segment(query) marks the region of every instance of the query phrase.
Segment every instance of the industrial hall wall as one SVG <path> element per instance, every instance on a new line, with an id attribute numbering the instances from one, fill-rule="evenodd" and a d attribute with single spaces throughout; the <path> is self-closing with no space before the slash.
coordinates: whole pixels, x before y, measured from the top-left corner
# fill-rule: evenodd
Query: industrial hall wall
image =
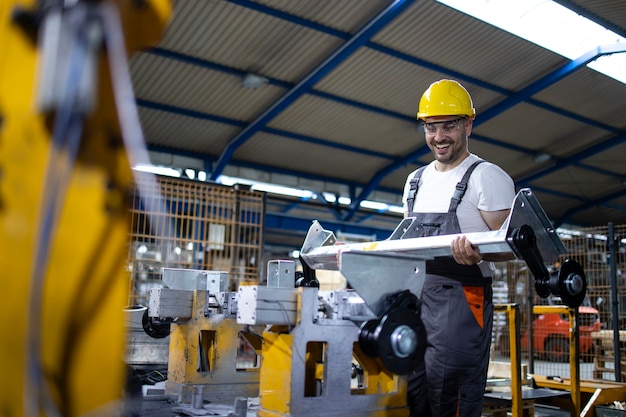
<path id="1" fill-rule="evenodd" d="M 150 288 L 161 286 L 162 267 L 220 271 L 228 272 L 232 291 L 242 282 L 259 282 L 265 200 L 264 193 L 256 192 L 244 188 L 223 186 L 216 184 L 171 177 L 153 176 L 147 174 L 138 176 L 131 198 L 131 226 L 128 243 L 128 269 L 130 280 L 129 305 L 147 305 Z"/>

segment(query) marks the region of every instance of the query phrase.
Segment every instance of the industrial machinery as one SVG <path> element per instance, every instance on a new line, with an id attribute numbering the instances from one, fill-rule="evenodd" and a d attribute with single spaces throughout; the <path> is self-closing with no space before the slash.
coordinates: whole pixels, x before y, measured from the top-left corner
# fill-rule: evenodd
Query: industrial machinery
<path id="1" fill-rule="evenodd" d="M 11 329 L 0 344 L 0 367 L 9 379 L 0 392 L 0 407 L 6 416 L 114 414 L 119 407 L 126 376 L 124 360 L 125 343 L 123 306 L 127 303 L 128 280 L 124 267 L 129 226 L 127 196 L 133 185 L 130 165 L 137 162 L 143 141 L 135 107 L 127 61 L 127 53 L 155 44 L 163 32 L 172 11 L 168 0 L 124 1 L 61 1 L 7 0 L 0 3 L 0 251 L 0 267 L 4 274 L 4 299 L 0 306 L 0 314 L 10 322 Z"/>
<path id="2" fill-rule="evenodd" d="M 260 394 L 260 407 L 257 411 L 257 416 L 360 416 L 399 417 L 408 416 L 406 401 L 407 379 L 388 370 L 379 359 L 373 357 L 363 350 L 359 341 L 359 324 L 377 318 L 354 290 L 320 291 L 315 285 L 295 287 L 295 261 L 271 261 L 268 266 L 268 286 L 252 285 L 239 286 L 237 321 L 248 325 L 263 324 L 268 325 L 263 333 L 262 361 L 259 390 Z"/>
<path id="3" fill-rule="evenodd" d="M 407 373 L 416 368 L 421 357 L 420 351 L 423 347 L 424 339 L 420 334 L 419 319 L 419 306 L 413 301 L 420 296 L 424 280 L 426 260 L 439 256 L 451 256 L 450 243 L 459 235 L 448 235 L 414 238 L 406 238 L 416 226 L 413 218 L 408 218 L 400 223 L 389 239 L 376 242 L 336 245 L 336 239 L 332 232 L 324 230 L 318 222 L 314 222 L 309 230 L 301 251 L 301 258 L 304 264 L 304 281 L 314 279 L 316 270 L 339 270 L 377 317 L 362 324 L 359 337 L 361 348 L 371 356 L 379 357 L 387 367 L 395 372 Z M 517 192 L 510 214 L 501 228 L 495 231 L 464 234 L 483 254 L 500 253 L 512 253 L 519 259 L 525 261 L 535 278 L 535 287 L 538 295 L 545 298 L 551 294 L 559 296 L 568 307 L 576 308 L 583 302 L 586 292 L 586 278 L 582 268 L 576 261 L 566 260 L 558 272 L 550 274 L 546 267 L 546 262 L 553 263 L 558 256 L 566 253 L 565 247 L 530 189 L 524 189 Z"/>
<path id="4" fill-rule="evenodd" d="M 163 288 L 153 288 L 150 292 L 149 306 L 144 315 L 143 326 L 146 333 L 157 338 L 170 335 L 169 363 L 165 394 L 178 396 L 181 405 L 200 409 L 201 400 L 229 403 L 242 397 L 257 397 L 262 389 L 260 416 L 290 415 L 295 416 L 319 415 L 392 416 L 406 416 L 406 379 L 396 375 L 375 358 L 363 352 L 359 344 L 359 324 L 375 317 L 354 290 L 320 291 L 314 286 L 296 287 L 295 261 L 269 261 L 267 285 L 242 284 L 236 293 L 228 292 L 228 278 L 226 272 L 163 268 Z M 254 350 L 254 354 L 240 348 L 242 340 Z M 247 362 L 242 363 L 240 353 L 247 353 Z"/>
<path id="5" fill-rule="evenodd" d="M 204 389 L 204 398 L 215 398 L 223 387 L 236 383 L 229 375 L 236 367 L 231 356 L 237 349 L 232 343 L 237 340 L 237 334 L 244 334 L 262 355 L 259 379 L 245 382 L 258 383 L 260 406 L 256 414 L 262 417 L 295 416 L 408 416 L 406 404 L 407 374 L 422 364 L 425 339 L 419 317 L 419 298 L 425 274 L 425 261 L 434 257 L 450 255 L 450 244 L 455 235 L 418 238 L 409 238 L 413 220 L 407 218 L 398 226 L 389 239 L 377 242 L 338 245 L 334 233 L 324 230 L 317 221 L 310 228 L 301 251 L 302 272 L 297 271 L 293 260 L 277 260 L 268 262 L 267 285 L 241 284 L 236 293 L 228 293 L 225 273 L 215 272 L 164 269 L 164 284 L 170 288 L 153 289 L 144 328 L 156 337 L 170 333 L 160 326 L 171 323 L 170 361 L 166 391 L 179 394 L 188 401 L 193 390 Z M 535 275 L 535 286 L 539 295 L 555 294 L 573 308 L 581 303 L 586 291 L 586 279 L 581 267 L 573 261 L 565 261 L 560 272 L 549 274 L 544 264 L 565 253 L 565 248 L 530 190 L 524 189 L 517 194 L 509 217 L 500 230 L 465 235 L 485 253 L 512 253 L 526 262 Z M 338 270 L 345 276 L 350 288 L 322 292 L 314 272 L 321 269 Z M 265 326 L 262 334 L 250 326 Z M 236 396 L 250 396 L 251 389 Z"/>
<path id="6" fill-rule="evenodd" d="M 169 268 L 163 268 L 163 287 L 150 289 L 149 307 L 144 314 L 143 327 L 147 334 L 156 338 L 170 336 L 168 375 L 164 392 L 169 395 L 177 395 L 181 403 L 194 405 L 206 400 L 214 402 L 231 402 L 238 397 L 257 397 L 258 391 L 261 341 L 255 328 L 236 322 L 237 304 L 236 293 L 230 292 L 228 273 L 221 271 L 209 271 Z"/>

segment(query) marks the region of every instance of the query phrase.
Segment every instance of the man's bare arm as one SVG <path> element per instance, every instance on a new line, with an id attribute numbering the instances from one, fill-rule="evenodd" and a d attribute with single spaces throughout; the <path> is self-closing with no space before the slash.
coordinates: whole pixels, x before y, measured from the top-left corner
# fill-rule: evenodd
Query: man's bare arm
<path id="1" fill-rule="evenodd" d="M 508 208 L 504 210 L 494 211 L 480 211 L 481 215 L 491 230 L 498 230 L 502 225 L 509 215 L 510 211 Z M 511 253 L 504 253 L 502 254 L 487 254 L 482 257 L 482 260 L 489 261 L 503 261 L 515 259 L 515 256 Z"/>
<path id="2" fill-rule="evenodd" d="M 482 255 L 477 247 L 470 242 L 464 235 L 454 240 L 451 246 L 452 254 L 457 263 L 467 265 L 473 265 L 483 260 L 488 261 L 503 261 L 515 259 L 514 253 L 508 253 L 488 254 Z M 481 215 L 488 226 L 492 230 L 498 230 L 507 218 L 509 214 L 510 209 L 495 211 L 481 211 Z"/>

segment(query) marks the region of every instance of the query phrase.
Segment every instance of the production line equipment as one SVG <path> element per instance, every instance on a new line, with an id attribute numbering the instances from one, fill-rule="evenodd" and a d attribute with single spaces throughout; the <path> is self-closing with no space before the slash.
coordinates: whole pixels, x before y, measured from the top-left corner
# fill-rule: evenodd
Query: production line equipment
<path id="1" fill-rule="evenodd" d="M 358 323 L 376 318 L 354 290 L 320 291 L 309 283 L 297 282 L 294 260 L 277 260 L 268 262 L 267 285 L 241 285 L 236 293 L 228 291 L 228 273 L 221 271 L 209 271 L 163 268 L 163 287 L 150 289 L 149 305 L 142 321 L 144 332 L 155 338 L 170 337 L 168 368 L 168 378 L 165 384 L 165 395 L 176 395 L 181 405 L 200 409 L 203 401 L 230 403 L 240 398 L 261 397 L 261 407 L 256 414 L 260 416 L 311 416 L 315 415 L 406 416 L 406 380 L 385 367 L 380 361 L 360 349 L 358 340 L 359 330 Z M 242 350 L 242 343 L 249 348 Z"/>
<path id="2" fill-rule="evenodd" d="M 406 405 L 407 378 L 400 376 L 402 369 L 389 369 L 377 358 L 362 349 L 359 340 L 359 325 L 377 318 L 354 290 L 319 291 L 315 279 L 305 282 L 296 278 L 294 260 L 269 262 L 267 285 L 241 285 L 238 290 L 237 322 L 245 324 L 266 326 L 262 334 L 262 360 L 259 385 L 260 408 L 256 411 L 259 417 L 276 416 L 401 416 L 408 416 Z"/>
<path id="3" fill-rule="evenodd" d="M 226 272 L 171 268 L 162 268 L 163 287 L 150 289 L 149 303 L 142 320 L 144 331 L 153 338 L 170 337 L 168 360 L 168 378 L 165 384 L 165 394 L 178 396 L 179 402 L 200 408 L 203 401 L 231 403 L 238 397 L 258 397 L 259 375 L 260 329 L 238 323 L 236 319 L 237 307 L 237 293 L 229 291 L 229 277 Z"/>
<path id="4" fill-rule="evenodd" d="M 310 228 L 301 250 L 302 271 L 297 271 L 294 260 L 273 260 L 268 263 L 266 285 L 241 284 L 236 292 L 228 292 L 228 277 L 226 272 L 171 269 L 163 269 L 164 288 L 152 289 L 143 329 L 153 337 L 171 336 L 166 393 L 179 395 L 182 402 L 193 402 L 195 397 L 212 401 L 231 400 L 235 397 L 260 397 L 258 417 L 294 416 L 298 417 L 333 416 L 388 417 L 409 415 L 406 405 L 407 375 L 421 364 L 425 342 L 419 315 L 419 299 L 424 279 L 426 259 L 450 255 L 450 245 L 456 235 L 412 238 L 413 218 L 402 220 L 388 240 L 353 244 L 337 244 L 334 234 L 326 230 L 315 220 Z M 465 234 L 483 254 L 509 253 L 526 262 L 534 276 L 536 293 L 542 297 L 557 295 L 571 308 L 579 307 L 586 295 L 586 279 L 581 266 L 573 260 L 564 261 L 559 271 L 550 273 L 545 264 L 565 254 L 566 249 L 531 191 L 523 188 L 516 196 L 511 212 L 502 228 L 496 231 Z M 347 279 L 349 289 L 320 291 L 316 270 L 337 270 Z M 242 339 L 254 351 L 252 372 L 238 365 Z"/>
<path id="5" fill-rule="evenodd" d="M 411 217 L 401 222 L 389 238 L 383 241 L 338 245 L 333 233 L 326 230 L 315 220 L 310 228 L 301 250 L 303 273 L 296 281 L 293 263 L 286 261 L 273 261 L 268 268 L 268 286 L 242 285 L 238 291 L 237 322 L 249 325 L 267 325 L 262 337 L 262 361 L 259 390 L 260 402 L 259 416 L 407 416 L 406 399 L 406 376 L 421 364 L 425 342 L 419 318 L 419 299 L 424 280 L 426 261 L 439 256 L 451 256 L 450 245 L 457 235 L 412 238 L 413 229 L 419 227 Z M 484 254 L 511 253 L 527 264 L 534 277 L 535 290 L 540 297 L 559 296 L 570 308 L 577 308 L 585 298 L 587 284 L 583 268 L 573 260 L 565 260 L 559 271 L 549 273 L 545 262 L 552 263 L 567 251 L 530 189 L 523 189 L 517 193 L 509 216 L 501 228 L 495 231 L 464 234 Z M 337 270 L 346 278 L 350 289 L 335 291 L 319 291 L 315 270 Z"/>
<path id="6" fill-rule="evenodd" d="M 315 221 L 309 230 L 300 254 L 303 261 L 305 279 L 313 279 L 316 270 L 339 270 L 378 319 L 362 323 L 359 338 L 361 346 L 365 351 L 378 356 L 389 369 L 410 372 L 421 359 L 421 347 L 424 341 L 420 338 L 419 327 L 405 321 L 414 319 L 408 312 L 418 305 L 412 300 L 419 299 L 424 280 L 426 260 L 441 256 L 451 256 L 450 244 L 459 235 L 447 235 L 413 238 L 413 229 L 420 227 L 413 218 L 406 218 L 397 227 L 388 240 L 375 242 L 337 245 L 334 234 L 324 229 Z M 560 297 L 568 307 L 577 308 L 585 298 L 587 284 L 583 268 L 575 261 L 568 259 L 564 261 L 559 271 L 550 274 L 545 262 L 553 263 L 560 255 L 566 254 L 566 249 L 536 198 L 530 189 L 522 189 L 516 195 L 510 214 L 500 229 L 494 231 L 464 234 L 483 254 L 512 253 L 519 259 L 525 261 L 534 277 L 535 290 L 540 297 L 545 298 L 552 294 Z"/>

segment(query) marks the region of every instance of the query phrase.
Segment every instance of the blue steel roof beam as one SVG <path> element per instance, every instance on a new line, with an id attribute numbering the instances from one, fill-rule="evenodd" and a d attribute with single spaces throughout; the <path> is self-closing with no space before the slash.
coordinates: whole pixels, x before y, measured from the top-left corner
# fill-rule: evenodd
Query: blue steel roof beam
<path id="1" fill-rule="evenodd" d="M 350 34 L 300 17 L 295 15 L 291 14 L 248 0 L 225 0 L 228 2 L 239 6 L 257 11 L 271 16 L 286 21 L 321 32 L 347 40 L 352 36 Z"/>
<path id="2" fill-rule="evenodd" d="M 145 51 L 146 53 L 182 62 L 203 68 L 221 72 L 243 78 L 248 72 L 231 67 L 198 58 L 177 52 L 156 47 Z M 370 111 L 382 114 L 391 117 L 402 119 L 407 119 L 406 115 L 396 112 L 359 102 L 324 92 L 311 89 L 308 93 L 315 96 Z M 294 88 L 295 84 L 267 77 L 268 84 L 284 88 L 288 90 Z"/>
<path id="3" fill-rule="evenodd" d="M 458 78 L 503 94 L 510 94 L 507 90 L 498 87 L 453 71 L 398 52 L 382 46 L 368 42 L 367 46 L 373 49 L 422 66 L 454 76 Z M 297 23 L 344 39 L 348 37 L 348 34 L 290 15 L 280 12 L 274 9 L 244 0 L 237 0 L 232 2 L 270 14 L 282 19 L 286 19 Z M 534 100 L 528 99 L 527 101 L 531 104 L 551 110 L 569 117 L 578 118 L 580 116 L 575 115 Z M 233 69 L 215 64 L 208 63 L 191 57 L 187 57 L 188 62 L 198 64 L 220 70 L 233 71 Z M 157 49 L 156 53 L 163 56 L 180 59 L 182 54 Z M 604 129 L 608 127 L 591 120 L 585 121 Z M 399 168 L 407 163 L 404 158 L 397 167 Z M 277 82 L 277 85 L 286 86 L 287 83 Z M 422 152 L 418 150 L 411 155 L 418 155 Z M 618 50 L 612 52 L 608 51 L 603 52 L 608 53 L 622 52 Z M 244 71 L 240 71 L 240 76 L 244 75 Z M 492 141 L 493 144 L 498 145 L 497 141 Z M 481 122 L 486 119 L 481 116 Z M 582 165 L 588 169 L 591 167 Z M 372 191 L 375 187 L 370 187 Z"/>
<path id="4" fill-rule="evenodd" d="M 535 106 L 573 120 L 613 133 L 618 134 L 624 132 L 617 128 L 583 116 L 577 114 L 563 109 L 558 108 L 548 104 L 532 99 L 528 99 L 526 102 Z"/>
<path id="5" fill-rule="evenodd" d="M 285 12 L 247 0 L 227 0 L 228 2 L 260 12 L 267 14 L 280 19 L 315 30 L 319 31 L 326 34 L 347 40 L 351 37 L 350 33 L 344 32 Z M 400 52 L 372 42 L 368 41 L 365 45 L 369 48 L 390 56 L 436 71 L 452 75 L 476 85 L 504 94 L 508 94 L 512 92 L 492 84 L 487 83 L 483 81 L 432 63 Z"/>
<path id="6" fill-rule="evenodd" d="M 400 159 L 394 155 L 374 151 L 353 146 L 345 145 L 330 141 L 309 136 L 273 128 L 265 127 L 262 131 L 271 134 L 318 145 L 326 146 L 332 148 L 360 154 L 384 159 L 395 160 Z M 247 124 L 241 121 L 211 114 L 195 111 L 142 99 L 137 99 L 136 102 L 139 106 L 198 119 L 215 121 L 216 122 L 244 128 Z"/>
<path id="7" fill-rule="evenodd" d="M 602 56 L 625 52 L 626 48 L 626 44 L 615 44 L 600 46 L 591 50 L 576 59 L 571 61 L 535 82 L 508 97 L 480 114 L 480 118 L 476 120 L 475 126 L 477 126 L 523 101 L 527 100 L 540 91 L 563 79 L 575 71 L 581 68 Z"/>
<path id="8" fill-rule="evenodd" d="M 152 109 L 204 120 L 209 120 L 244 128 L 246 123 L 237 120 L 186 109 L 142 99 L 137 99 L 137 105 Z M 391 155 L 370 151 L 360 148 L 341 145 L 332 142 L 271 128 L 264 128 L 266 132 L 294 139 L 362 154 L 394 160 L 399 159 Z M 530 149 L 492 139 L 481 135 L 473 134 L 472 138 L 482 142 L 531 155 L 537 152 Z M 209 159 L 196 153 L 156 146 L 149 146 L 151 150 L 162 152 L 175 153 L 190 157 L 203 159 L 205 162 L 205 171 L 209 173 L 211 165 L 216 161 L 213 159 Z M 576 166 L 610 176 L 613 173 L 578 162 Z M 311 179 L 342 183 L 333 178 L 321 178 L 317 176 L 308 176 Z M 267 167 L 248 165 L 248 167 L 272 171 Z M 289 171 L 282 172 L 288 175 L 302 175 L 302 174 Z M 381 189 L 381 191 L 394 193 L 398 190 L 392 189 Z M 363 187 L 365 184 L 355 184 L 351 187 Z M 557 191 L 550 192 L 555 195 L 562 194 Z M 576 196 L 570 195 L 566 195 L 567 198 L 576 198 Z M 235 162 L 232 164 L 242 166 L 241 162 Z M 601 128 L 609 129 L 611 127 L 602 125 Z M 402 118 L 408 119 L 410 118 L 402 115 Z M 551 193 L 547 190 L 544 190 L 545 193 Z M 408 162 L 403 162 L 404 166 Z"/>
<path id="9" fill-rule="evenodd" d="M 368 42 L 367 46 L 378 51 L 415 64 L 453 76 L 457 78 L 506 95 L 512 95 L 509 91 L 465 75 L 410 56 L 374 43 Z M 233 2 L 274 16 L 283 19 L 332 35 L 344 38 L 349 35 L 344 33 L 304 19 L 275 10 L 266 6 L 261 6 L 246 0 L 238 0 Z M 597 50 L 591 51 L 566 65 L 552 74 L 555 78 L 554 82 L 580 67 L 582 61 L 600 54 L 604 55 L 623 51 L 623 47 L 619 44 L 611 46 L 598 48 Z M 612 131 L 611 126 L 606 126 L 592 120 L 583 118 L 577 115 L 531 99 L 533 93 L 526 98 L 529 103 L 565 116 L 579 120 L 592 125 Z M 373 191 L 384 176 L 375 175 L 368 185 L 359 196 L 363 200 Z M 350 209 L 346 214 L 346 218 L 351 219 L 361 203 L 356 199 Z M 506 108 L 516 104 L 512 97 Z M 483 113 L 477 124 L 487 120 Z M 383 172 L 392 173 L 394 169 L 383 168 Z M 586 165 L 582 165 L 586 169 L 591 168 Z M 528 89 L 526 95 L 533 90 Z M 418 150 L 414 153 L 418 154 L 422 151 Z M 402 163 L 396 169 L 406 164 Z M 612 47 L 616 49 L 611 51 Z M 503 108 L 500 112 L 506 110 Z"/>
<path id="10" fill-rule="evenodd" d="M 194 65 L 226 73 L 240 77 L 244 76 L 245 72 L 237 69 L 175 52 L 158 48 L 154 48 L 146 52 L 171 59 L 178 60 Z M 366 110 L 403 120 L 413 121 L 414 119 L 406 115 L 319 91 L 311 90 L 309 94 Z M 525 101 L 533 105 L 592 126 L 618 134 L 623 132 L 613 127 L 530 98 Z M 326 146 L 334 147 L 341 146 L 334 143 L 275 129 L 265 128 L 263 130 L 271 133 Z M 536 151 L 512 145 L 505 142 L 473 134 L 473 138 L 492 145 L 506 148 L 533 155 Z M 143 100 L 137 100 L 147 107 L 168 112 L 171 108 L 166 105 L 150 102 Z M 270 84 L 289 89 L 293 87 L 293 84 L 274 79 L 268 78 Z M 181 108 L 181 111 L 173 111 L 173 113 L 183 114 L 192 117 L 198 117 L 204 114 Z M 599 172 L 598 169 L 578 162 L 576 165 L 582 168 Z M 347 150 L 362 153 L 372 152 L 356 148 L 346 149 Z M 243 128 L 247 124 L 239 121 L 233 121 L 233 124 Z M 207 115 L 206 119 L 218 121 L 219 116 Z M 374 156 L 387 157 L 393 160 L 398 158 L 390 156 L 370 154 Z M 423 65 L 419 62 L 414 63 L 418 65 Z M 486 88 L 493 88 L 487 84 Z M 608 176 L 610 173 L 605 172 Z M 460 78 L 468 78 L 461 76 Z"/>
<path id="11" fill-rule="evenodd" d="M 170 50 L 158 47 L 152 47 L 144 52 L 157 56 L 182 62 L 202 68 L 223 72 L 243 78 L 248 72 L 241 70 L 235 68 L 198 58 L 193 56 Z M 280 86 L 288 89 L 292 84 L 286 82 L 282 82 L 278 80 L 269 80 L 270 84 Z"/>
<path id="12" fill-rule="evenodd" d="M 548 168 L 555 168 L 562 167 L 566 165 L 574 165 L 580 168 L 600 174 L 608 176 L 616 176 L 615 172 L 610 171 L 580 162 L 583 159 L 579 159 L 576 161 L 571 161 L 570 157 L 566 158 L 560 158 L 553 156 L 554 164 Z M 473 133 L 471 137 L 483 143 L 491 144 L 495 146 L 504 147 L 504 148 L 529 155 L 534 155 L 538 152 L 535 150 L 508 143 L 504 143 L 484 136 Z M 617 133 L 626 134 L 626 132 L 616 129 L 612 129 Z M 597 153 L 594 151 L 595 147 L 587 148 L 587 151 Z M 570 196 L 570 198 L 575 198 L 575 196 Z M 599 152 L 606 149 L 602 148 Z M 520 183 L 519 179 L 515 182 Z"/>
<path id="13" fill-rule="evenodd" d="M 210 176 L 213 181 L 222 173 L 237 148 L 244 143 L 302 95 L 307 92 L 320 80 L 345 60 L 356 50 L 365 44 L 368 40 L 382 29 L 393 19 L 411 4 L 413 0 L 394 0 L 380 13 L 371 20 L 350 39 L 334 52 L 292 89 L 279 99 L 260 116 L 229 142 L 219 158 Z"/>
<path id="14" fill-rule="evenodd" d="M 467 75 L 400 52 L 369 41 L 366 46 L 377 51 L 431 70 L 443 73 L 456 78 L 507 96 L 514 94 L 513 90 L 508 90 Z M 227 0 L 233 3 L 259 11 L 290 22 L 323 32 L 323 33 L 345 39 L 350 37 L 349 33 L 343 32 L 275 9 L 246 0 Z M 527 98 L 527 102 L 541 108 L 581 122 L 587 124 L 616 133 L 622 133 L 619 130 L 598 122 L 533 99 Z M 589 51 L 590 54 L 596 53 L 607 54 L 623 52 L 623 43 L 601 47 L 601 51 L 595 50 Z M 502 147 L 502 142 L 492 140 L 492 144 Z M 342 99 L 336 96 L 328 95 L 329 99 L 333 100 Z M 346 104 L 352 105 L 359 104 L 349 100 Z M 372 108 L 373 111 L 381 112 L 385 110 Z M 408 118 L 403 115 L 397 114 L 401 118 Z M 310 94 L 317 94 L 313 90 Z"/>
<path id="15" fill-rule="evenodd" d="M 521 178 L 518 178 L 516 182 L 519 185 L 529 185 L 532 181 L 561 169 L 565 166 L 574 165 L 587 158 L 621 144 L 626 140 L 626 133 L 618 135 L 604 141 L 599 144 L 569 156 L 569 157 L 563 159 L 559 165 L 551 166 L 547 167 L 532 174 Z"/>
<path id="16" fill-rule="evenodd" d="M 186 109 L 179 107 L 161 103 L 159 103 L 148 100 L 137 98 L 136 102 L 138 106 L 173 114 L 204 120 L 208 120 L 233 126 L 245 128 L 246 123 L 241 121 L 197 111 Z"/>
<path id="17" fill-rule="evenodd" d="M 580 212 L 593 207 L 603 205 L 617 198 L 622 197 L 626 195 L 626 190 L 622 189 L 618 191 L 587 203 L 570 209 L 555 222 L 555 226 L 558 227 L 561 225 L 576 213 Z M 624 207 L 621 208 L 623 211 Z"/>
<path id="18" fill-rule="evenodd" d="M 456 78 L 507 96 L 515 92 L 510 91 L 474 78 L 405 54 L 390 49 L 370 42 L 367 46 L 378 51 L 400 59 Z M 248 73 L 238 69 L 191 56 L 157 47 L 144 52 L 187 63 L 191 65 L 222 72 L 242 78 Z M 326 99 L 403 120 L 415 120 L 403 114 L 341 97 L 312 89 L 309 94 Z M 533 99 L 526 99 L 528 103 L 544 109 L 582 122 L 599 128 L 611 131 L 612 127 L 567 111 Z M 267 77 L 269 84 L 288 89 L 294 88 L 294 84 Z M 344 34 L 343 38 L 347 38 L 349 34 Z M 327 33 L 334 30 L 328 28 Z M 500 143 L 493 143 L 500 146 Z"/>

